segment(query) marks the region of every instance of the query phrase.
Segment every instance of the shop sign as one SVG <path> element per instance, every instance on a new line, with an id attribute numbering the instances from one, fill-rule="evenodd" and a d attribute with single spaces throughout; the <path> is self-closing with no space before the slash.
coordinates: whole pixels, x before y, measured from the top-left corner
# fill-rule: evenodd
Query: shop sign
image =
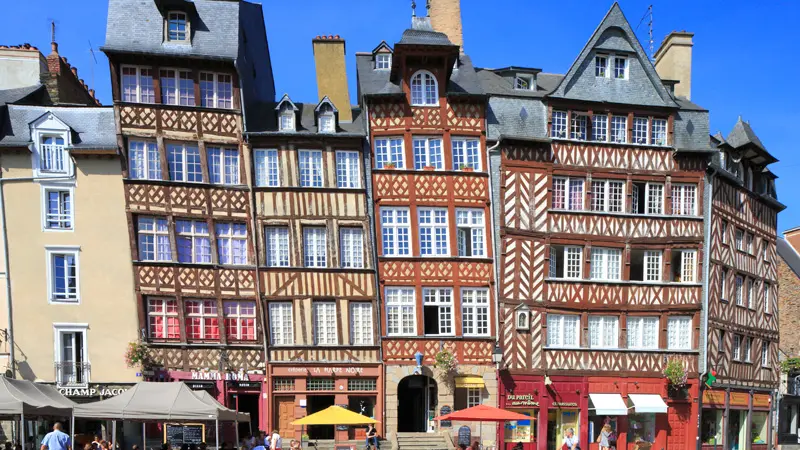
<path id="1" fill-rule="evenodd" d="M 216 387 L 216 382 L 212 381 L 188 381 L 188 380 L 184 382 L 190 389 L 194 390 L 198 390 L 215 389 Z"/>
<path id="2" fill-rule="evenodd" d="M 732 406 L 744 406 L 744 407 L 748 406 L 749 400 L 749 394 L 740 392 L 731 392 L 730 395 L 729 405 Z"/>
<path id="3" fill-rule="evenodd" d="M 440 409 L 440 416 L 442 416 L 446 414 L 450 414 L 452 412 L 452 408 L 450 406 L 446 405 Z M 448 420 L 441 420 L 440 423 L 440 427 L 448 427 L 446 428 L 452 427 L 452 421 Z"/>
<path id="4" fill-rule="evenodd" d="M 347 425 L 337 425 L 336 428 L 339 431 L 347 431 L 349 428 L 349 426 Z M 346 404 L 339 404 L 336 406 L 338 406 L 344 409 L 348 409 L 350 405 Z"/>
<path id="5" fill-rule="evenodd" d="M 121 388 L 111 388 L 107 386 L 94 386 L 96 387 L 78 388 L 58 388 L 59 393 L 67 397 L 111 397 L 119 395 L 129 389 L 127 387 Z"/>
<path id="6" fill-rule="evenodd" d="M 754 394 L 753 399 L 753 407 L 758 408 L 768 408 L 770 405 L 770 396 L 767 394 Z"/>
<path id="7" fill-rule="evenodd" d="M 703 393 L 703 401 L 704 405 L 713 406 L 724 406 L 725 400 L 725 391 L 713 390 L 705 390 Z"/>
<path id="8" fill-rule="evenodd" d="M 535 400 L 534 396 L 531 394 L 510 394 L 506 396 L 506 407 L 535 407 L 539 406 L 539 402 Z"/>
<path id="9" fill-rule="evenodd" d="M 578 407 L 578 406 L 577 402 L 553 402 L 552 401 L 551 406 L 556 407 Z"/>
<path id="10" fill-rule="evenodd" d="M 230 381 L 249 381 L 250 379 L 248 374 L 244 372 L 225 372 L 224 374 L 216 371 L 191 371 L 191 380 L 204 380 L 219 381 L 223 380 Z"/>
<path id="11" fill-rule="evenodd" d="M 288 373 L 309 374 L 360 374 L 364 372 L 364 367 L 289 367 L 286 369 Z"/>
<path id="12" fill-rule="evenodd" d="M 261 383 L 257 381 L 233 381 L 229 383 L 232 384 L 230 385 L 237 388 L 248 389 L 260 389 L 261 385 Z"/>

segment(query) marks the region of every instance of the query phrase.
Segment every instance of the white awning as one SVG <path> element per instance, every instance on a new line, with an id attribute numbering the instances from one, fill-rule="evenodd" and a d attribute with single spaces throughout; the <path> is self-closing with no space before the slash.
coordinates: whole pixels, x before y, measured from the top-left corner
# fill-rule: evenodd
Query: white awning
<path id="1" fill-rule="evenodd" d="M 605 415 L 612 416 L 627 415 L 628 409 L 620 394 L 600 394 L 590 393 L 590 410 L 594 410 L 597 415 Z"/>
<path id="2" fill-rule="evenodd" d="M 634 411 L 637 413 L 667 413 L 668 408 L 666 404 L 663 400 L 660 395 L 652 394 L 629 394 L 628 396 L 633 404 Z"/>

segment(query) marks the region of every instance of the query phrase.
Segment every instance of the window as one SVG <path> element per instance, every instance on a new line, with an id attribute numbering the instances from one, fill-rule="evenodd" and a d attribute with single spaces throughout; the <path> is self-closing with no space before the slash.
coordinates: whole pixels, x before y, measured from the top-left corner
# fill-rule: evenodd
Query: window
<path id="1" fill-rule="evenodd" d="M 243 223 L 216 223 L 215 227 L 219 261 L 220 264 L 242 265 L 247 264 L 248 260 L 247 255 L 247 226 Z"/>
<path id="2" fill-rule="evenodd" d="M 458 256 L 463 257 L 486 257 L 485 238 L 484 211 L 480 209 L 456 209 L 456 222 Z"/>
<path id="3" fill-rule="evenodd" d="M 610 141 L 617 143 L 627 143 L 627 116 L 611 116 L 611 128 Z"/>
<path id="4" fill-rule="evenodd" d="M 382 207 L 380 210 L 381 218 L 382 244 L 383 256 L 406 256 L 410 254 L 409 235 L 410 235 L 409 212 L 408 208 L 392 208 Z"/>
<path id="5" fill-rule="evenodd" d="M 47 274 L 49 289 L 49 300 L 52 302 L 79 302 L 79 263 L 78 248 L 54 247 L 46 250 L 48 262 L 48 269 Z"/>
<path id="6" fill-rule="evenodd" d="M 631 259 L 630 280 L 636 281 L 655 282 L 660 282 L 662 279 L 662 251 L 658 250 L 640 250 L 636 249 L 631 251 Z"/>
<path id="7" fill-rule="evenodd" d="M 283 226 L 279 227 L 265 227 L 266 255 L 267 266 L 272 267 L 289 267 L 289 234 L 288 227 Z"/>
<path id="8" fill-rule="evenodd" d="M 669 317 L 667 323 L 667 343 L 668 349 L 675 350 L 688 350 L 692 348 L 692 318 L 687 316 L 685 317 Z"/>
<path id="9" fill-rule="evenodd" d="M 137 218 L 138 242 L 138 257 L 139 261 L 172 261 L 171 244 L 167 219 L 163 218 L 143 217 Z"/>
<path id="10" fill-rule="evenodd" d="M 627 345 L 629 349 L 658 349 L 658 335 L 659 317 L 652 317 L 630 316 L 627 319 Z"/>
<path id="11" fill-rule="evenodd" d="M 725 330 L 721 329 L 719 331 L 719 337 L 718 350 L 720 355 L 723 355 L 725 352 L 725 344 L 724 346 L 725 340 Z"/>
<path id="12" fill-rule="evenodd" d="M 280 186 L 279 164 L 278 153 L 277 149 L 257 149 L 255 152 L 255 163 L 256 187 L 275 187 Z"/>
<path id="13" fill-rule="evenodd" d="M 385 293 L 386 301 L 387 335 L 391 336 L 410 335 L 416 335 L 416 324 L 415 301 L 414 289 L 409 287 L 401 288 L 386 288 Z"/>
<path id="14" fill-rule="evenodd" d="M 763 238 L 762 241 L 761 254 L 762 252 L 762 258 L 764 262 L 769 263 L 768 248 L 769 242 L 765 239 L 767 238 Z"/>
<path id="15" fill-rule="evenodd" d="M 618 249 L 593 247 L 591 250 L 591 273 L 590 278 L 593 280 L 621 280 L 621 262 L 622 250 Z"/>
<path id="16" fill-rule="evenodd" d="M 614 212 L 623 212 L 624 206 L 624 182 L 615 180 L 592 180 L 591 185 L 592 192 L 591 205 L 593 211 Z"/>
<path id="17" fill-rule="evenodd" d="M 580 317 L 576 315 L 564 315 L 548 314 L 547 319 L 547 346 L 557 348 L 576 347 L 580 347 L 580 340 L 579 336 L 580 330 Z"/>
<path id="18" fill-rule="evenodd" d="M 303 227 L 304 256 L 304 263 L 305 267 L 313 267 L 322 268 L 327 267 L 327 255 L 326 228 L 322 227 Z"/>
<path id="19" fill-rule="evenodd" d="M 746 283 L 747 289 L 746 296 L 747 294 L 747 302 L 748 308 L 753 309 L 755 308 L 754 282 L 754 281 L 748 278 Z"/>
<path id="20" fill-rule="evenodd" d="M 615 316 L 589 316 L 589 346 L 592 348 L 619 348 L 619 333 L 618 326 L 619 318 Z"/>
<path id="21" fill-rule="evenodd" d="M 761 366 L 764 367 L 768 367 L 769 365 L 769 342 L 762 342 L 761 353 Z"/>
<path id="22" fill-rule="evenodd" d="M 322 151 L 310 150 L 299 150 L 300 172 L 300 185 L 303 187 L 323 187 Z"/>
<path id="23" fill-rule="evenodd" d="M 663 146 L 667 145 L 667 120 L 654 118 L 651 122 L 650 144 L 653 145 Z"/>
<path id="24" fill-rule="evenodd" d="M 553 177 L 552 204 L 552 209 L 583 210 L 584 188 L 584 180 L 580 178 Z"/>
<path id="25" fill-rule="evenodd" d="M 347 386 L 348 391 L 377 391 L 377 378 L 348 378 L 348 388 Z"/>
<path id="26" fill-rule="evenodd" d="M 160 79 L 162 100 L 162 104 L 190 106 L 195 106 L 194 89 L 194 83 L 191 72 L 187 71 L 170 69 L 160 69 Z"/>
<path id="27" fill-rule="evenodd" d="M 735 231 L 735 245 L 736 249 L 740 251 L 744 251 L 744 234 L 743 230 L 737 228 Z"/>
<path id="28" fill-rule="evenodd" d="M 211 147 L 207 147 L 210 182 L 215 184 L 232 185 L 236 185 L 240 184 L 239 169 L 239 149 Z"/>
<path id="29" fill-rule="evenodd" d="M 576 246 L 551 245 L 550 253 L 549 278 L 559 278 L 578 279 L 582 277 L 582 264 L 583 248 Z"/>
<path id="30" fill-rule="evenodd" d="M 291 302 L 271 302 L 269 305 L 269 317 L 271 344 L 276 346 L 283 345 L 290 345 L 294 344 L 293 326 L 293 314 Z"/>
<path id="31" fill-rule="evenodd" d="M 741 350 L 741 344 L 742 336 L 734 334 L 733 337 L 732 357 L 734 361 L 741 361 L 742 357 Z"/>
<path id="32" fill-rule="evenodd" d="M 44 199 L 45 206 L 44 209 L 44 228 L 50 230 L 73 230 L 72 188 L 66 188 L 43 187 Z"/>
<path id="33" fill-rule="evenodd" d="M 415 169 L 420 170 L 429 167 L 439 170 L 443 169 L 443 159 L 442 140 L 439 138 L 415 138 L 412 139 L 414 153 Z"/>
<path id="34" fill-rule="evenodd" d="M 728 296 L 727 295 L 727 286 L 728 268 L 721 268 L 720 291 L 720 298 L 723 300 L 727 300 Z"/>
<path id="35" fill-rule="evenodd" d="M 754 240 L 753 234 L 748 232 L 749 233 L 745 233 L 745 251 L 749 254 L 754 254 L 753 247 L 753 238 Z"/>
<path id="36" fill-rule="evenodd" d="M 764 295 L 764 312 L 768 314 L 772 313 L 771 312 L 771 287 L 770 283 L 765 282 L 763 283 Z"/>
<path id="37" fill-rule="evenodd" d="M 330 104 L 326 103 L 320 106 L 318 116 L 318 129 L 320 133 L 331 133 L 335 132 L 335 116 L 333 108 Z"/>
<path id="38" fill-rule="evenodd" d="M 489 336 L 489 310 L 488 289 L 465 288 L 461 290 L 462 316 L 462 332 L 464 336 Z"/>
<path id="39" fill-rule="evenodd" d="M 481 388 L 477 387 L 456 387 L 454 394 L 454 409 L 457 411 L 476 406 L 481 404 Z"/>
<path id="40" fill-rule="evenodd" d="M 619 56 L 614 56 L 614 79 L 628 79 L 628 62 L 627 58 Z"/>
<path id="41" fill-rule="evenodd" d="M 560 111 L 552 110 L 551 129 L 551 137 L 556 138 L 567 138 L 567 111 Z"/>
<path id="42" fill-rule="evenodd" d="M 203 183 L 203 177 L 200 152 L 197 146 L 185 143 L 181 144 L 167 144 L 168 161 L 170 180 L 174 181 L 193 182 Z"/>
<path id="43" fill-rule="evenodd" d="M 633 143 L 643 145 L 648 143 L 648 118 L 644 117 L 634 117 L 633 124 Z"/>
<path id="44" fill-rule="evenodd" d="M 366 303 L 350 302 L 350 323 L 351 345 L 373 345 L 373 321 L 372 304 Z"/>
<path id="45" fill-rule="evenodd" d="M 86 347 L 86 337 L 87 325 L 54 324 L 54 331 L 57 349 L 55 355 L 55 360 L 57 373 L 56 378 L 57 386 L 85 386 L 89 383 L 90 367 L 88 360 L 88 351 Z"/>
<path id="46" fill-rule="evenodd" d="M 460 138 L 452 139 L 453 165 L 453 170 L 461 170 L 470 169 L 474 171 L 478 171 L 481 170 L 479 147 L 480 149 L 480 143 L 479 139 Z"/>
<path id="47" fill-rule="evenodd" d="M 122 66 L 121 89 L 122 102 L 143 103 L 155 103 L 155 92 L 153 82 L 153 70 L 149 68 L 126 66 Z"/>
<path id="48" fill-rule="evenodd" d="M 448 288 L 424 288 L 422 292 L 423 298 L 423 310 L 424 334 L 434 336 L 451 336 L 454 334 L 453 323 L 453 302 L 452 289 Z"/>
<path id="49" fill-rule="evenodd" d="M 412 76 L 410 84 L 411 88 L 411 106 L 434 106 L 438 105 L 438 90 L 436 78 L 429 72 L 425 71 L 419 71 Z"/>
<path id="50" fill-rule="evenodd" d="M 632 212 L 635 214 L 643 214 L 654 215 L 663 214 L 664 200 L 664 185 L 659 183 L 643 182 L 634 182 L 632 185 Z"/>
<path id="51" fill-rule="evenodd" d="M 608 78 L 608 55 L 595 55 L 595 77 Z"/>
<path id="52" fill-rule="evenodd" d="M 186 13 L 173 11 L 168 13 L 167 31 L 168 31 L 167 35 L 168 41 L 185 41 L 189 40 L 189 36 L 188 19 Z"/>
<path id="53" fill-rule="evenodd" d="M 376 169 L 395 169 L 393 168 L 404 169 L 404 153 L 403 138 L 376 138 L 374 141 L 375 145 L 376 165 Z"/>
<path id="54" fill-rule="evenodd" d="M 186 324 L 186 331 L 187 339 L 194 340 L 219 340 L 219 321 L 217 308 L 217 304 L 215 300 L 185 300 Z"/>
<path id="55" fill-rule="evenodd" d="M 389 69 L 391 68 L 392 55 L 389 53 L 380 53 L 376 55 L 376 63 L 375 68 L 380 70 Z"/>
<path id="56" fill-rule="evenodd" d="M 206 222 L 193 220 L 176 220 L 176 242 L 178 258 L 178 262 L 185 263 L 211 263 L 211 249 L 208 225 Z"/>
<path id="57" fill-rule="evenodd" d="M 697 254 L 696 250 L 678 250 L 676 249 L 672 251 L 671 271 L 672 269 L 672 281 L 680 283 L 693 283 L 697 281 Z"/>
<path id="58" fill-rule="evenodd" d="M 672 184 L 672 214 L 679 215 L 696 215 L 696 186 L 687 184 Z"/>
<path id="59" fill-rule="evenodd" d="M 337 184 L 338 188 L 361 188 L 360 180 L 359 159 L 360 153 L 356 151 L 336 151 L 336 162 Z"/>
<path id="60" fill-rule="evenodd" d="M 227 74 L 218 74 L 206 72 L 200 72 L 199 77 L 201 100 L 201 106 L 213 108 L 232 108 L 233 91 L 232 76 Z"/>
<path id="61" fill-rule="evenodd" d="M 592 141 L 606 142 L 608 138 L 608 116 L 604 115 L 592 115 Z"/>
<path id="62" fill-rule="evenodd" d="M 722 244 L 727 245 L 728 243 L 728 222 L 724 220 L 722 220 L 720 230 L 721 228 L 721 238 Z"/>
<path id="63" fill-rule="evenodd" d="M 312 306 L 314 342 L 315 345 L 338 345 L 337 328 L 337 322 L 336 305 L 334 301 L 327 302 L 314 302 Z"/>
<path id="64" fill-rule="evenodd" d="M 331 391 L 335 390 L 335 381 L 330 378 L 307 378 L 306 382 L 306 386 L 308 391 Z"/>
<path id="65" fill-rule="evenodd" d="M 570 139 L 582 140 L 586 140 L 587 132 L 587 116 L 573 112 L 571 116 L 570 133 Z"/>
<path id="66" fill-rule="evenodd" d="M 534 90 L 534 85 L 532 77 L 528 75 L 516 75 L 514 82 L 514 89 L 519 90 Z"/>
<path id="67" fill-rule="evenodd" d="M 445 256 L 449 255 L 448 223 L 448 212 L 446 208 L 418 208 L 419 221 L 420 251 L 421 256 Z"/>
<path id="68" fill-rule="evenodd" d="M 132 179 L 139 179 L 158 180 L 162 179 L 160 154 L 156 143 L 149 141 L 129 141 L 129 158 L 130 162 L 129 171 L 129 177 Z"/>
<path id="69" fill-rule="evenodd" d="M 744 362 L 752 362 L 752 338 L 750 337 L 745 337 L 744 340 L 744 346 L 743 350 L 744 356 Z"/>
<path id="70" fill-rule="evenodd" d="M 44 136 L 41 138 L 40 155 L 40 162 L 39 169 L 41 172 L 54 173 L 67 173 L 70 166 L 70 160 L 65 147 L 65 142 L 62 137 L 50 136 Z"/>
<path id="71" fill-rule="evenodd" d="M 340 266 L 343 268 L 364 268 L 364 253 L 365 249 L 362 228 L 347 227 L 343 227 L 339 229 L 340 244 L 339 242 L 340 252 Z"/>
<path id="72" fill-rule="evenodd" d="M 743 289 L 743 277 L 740 275 L 735 275 L 735 291 L 736 305 L 740 306 L 744 306 Z"/>
<path id="73" fill-rule="evenodd" d="M 179 317 L 178 313 L 177 300 L 173 299 L 154 299 L 152 298 L 148 300 L 148 325 L 149 335 L 151 339 L 180 339 L 180 334 Z"/>
<path id="74" fill-rule="evenodd" d="M 249 301 L 226 301 L 223 305 L 224 320 L 225 326 L 226 336 L 229 341 L 254 341 L 256 338 L 256 309 L 255 302 Z"/>
<path id="75" fill-rule="evenodd" d="M 279 115 L 279 131 L 286 132 L 292 132 L 296 130 L 295 125 L 295 113 L 291 107 L 287 107 L 282 109 Z"/>

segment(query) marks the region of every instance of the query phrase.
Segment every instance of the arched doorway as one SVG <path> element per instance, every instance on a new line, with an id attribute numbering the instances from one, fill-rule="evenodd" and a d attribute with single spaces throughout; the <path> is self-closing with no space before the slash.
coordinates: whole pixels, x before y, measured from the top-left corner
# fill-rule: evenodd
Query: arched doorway
<path id="1" fill-rule="evenodd" d="M 433 378 L 423 375 L 409 375 L 401 380 L 398 386 L 397 396 L 398 400 L 398 432 L 428 432 L 428 422 L 431 411 L 435 415 L 437 404 L 438 387 L 436 382 Z"/>

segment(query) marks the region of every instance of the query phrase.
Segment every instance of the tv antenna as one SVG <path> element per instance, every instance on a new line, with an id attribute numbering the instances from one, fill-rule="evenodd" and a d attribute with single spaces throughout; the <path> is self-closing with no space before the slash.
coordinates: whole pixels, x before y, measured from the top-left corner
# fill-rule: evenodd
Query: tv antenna
<path id="1" fill-rule="evenodd" d="M 89 45 L 89 50 L 88 50 L 92 58 L 93 62 L 93 64 L 91 64 L 91 87 L 94 88 L 95 86 L 94 71 L 94 67 L 97 63 L 97 61 L 93 47 L 90 40 L 87 40 Z"/>
<path id="2" fill-rule="evenodd" d="M 652 61 L 654 57 L 654 51 L 653 28 L 653 6 L 651 3 L 648 7 L 645 13 L 637 26 L 637 30 L 646 19 L 648 19 L 649 52 L 648 56 Z"/>

